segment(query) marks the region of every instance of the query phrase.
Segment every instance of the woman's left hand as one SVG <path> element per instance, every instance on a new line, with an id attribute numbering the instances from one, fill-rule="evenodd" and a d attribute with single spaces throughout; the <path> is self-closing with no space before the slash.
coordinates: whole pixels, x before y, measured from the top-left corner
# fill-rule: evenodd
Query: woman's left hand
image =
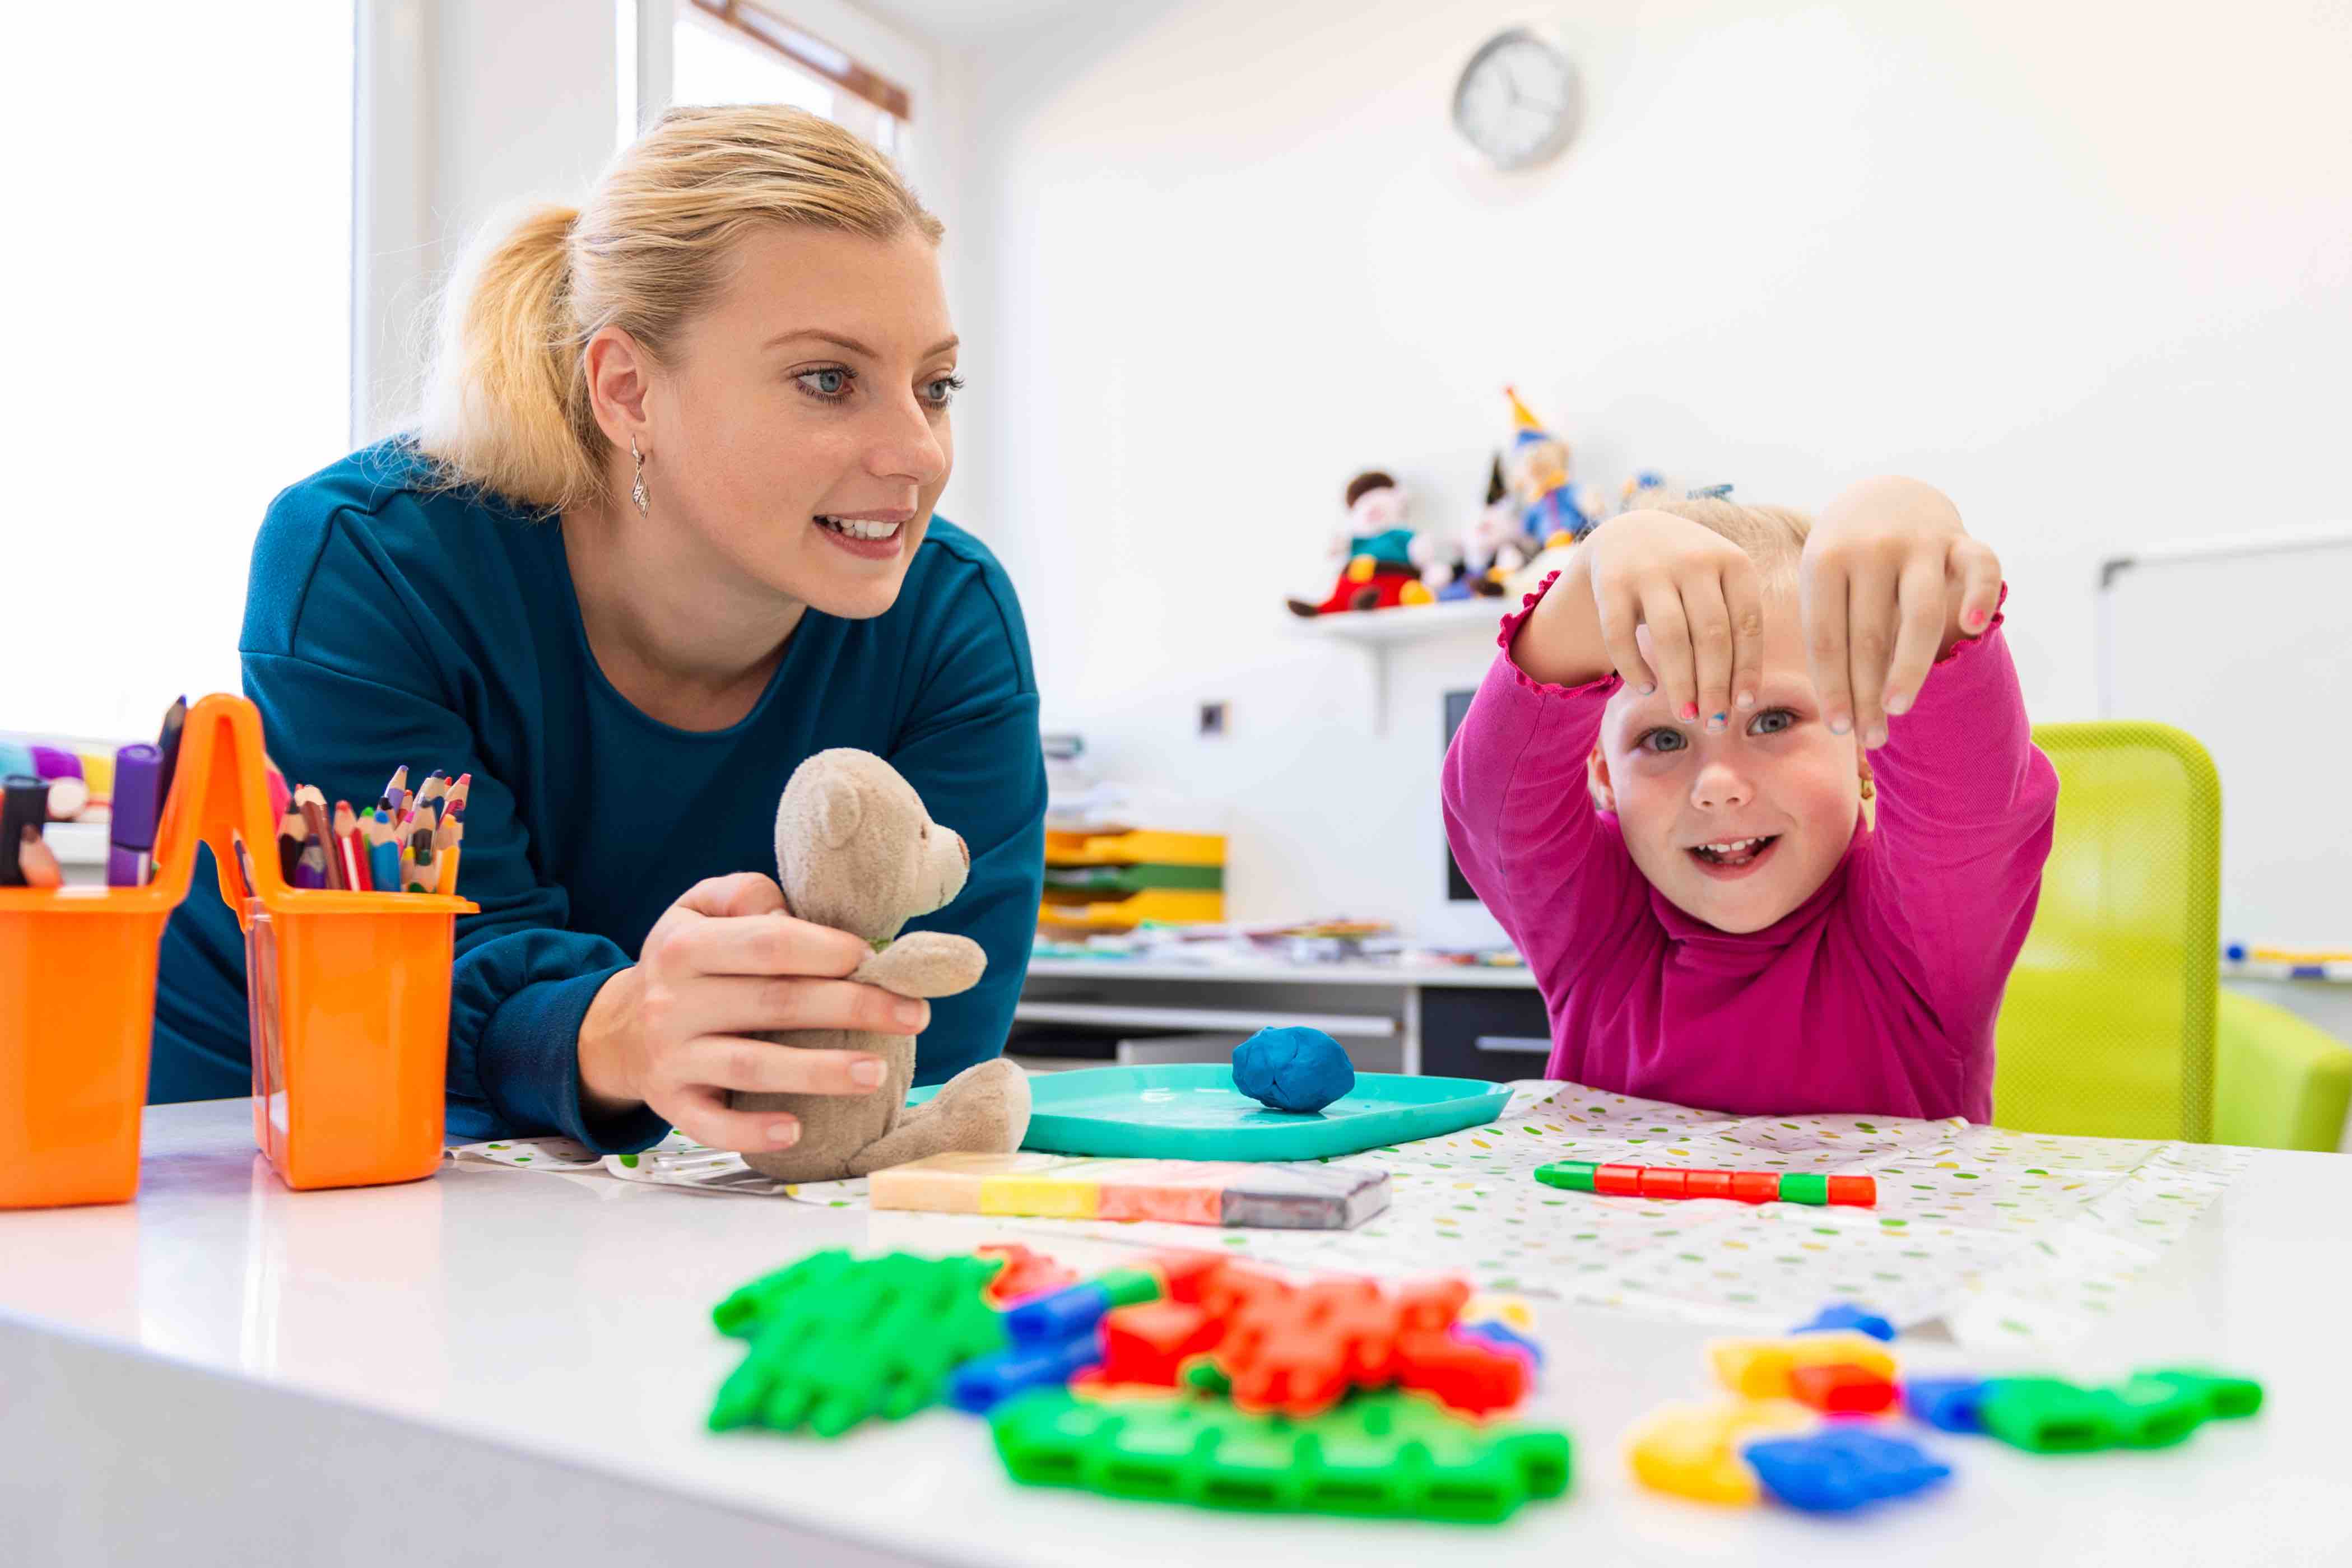
<path id="1" fill-rule="evenodd" d="M 1998 607 L 2001 577 L 1999 559 L 1988 546 L 1968 535 L 1952 503 L 1933 486 L 1890 476 L 1862 482 L 1838 497 L 1812 525 L 1800 564 L 1800 589 L 1809 661 L 1825 720 L 1837 734 L 1855 729 L 1865 747 L 1881 747 L 1887 737 L 1887 717 L 1908 710 L 1935 662 L 1958 640 L 1982 632 Z"/>

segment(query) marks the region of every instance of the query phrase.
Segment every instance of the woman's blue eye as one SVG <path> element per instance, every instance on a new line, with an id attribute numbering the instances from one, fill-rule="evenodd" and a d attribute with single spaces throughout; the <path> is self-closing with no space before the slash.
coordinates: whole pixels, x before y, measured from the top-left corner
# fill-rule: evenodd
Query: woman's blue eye
<path id="1" fill-rule="evenodd" d="M 1662 727 L 1645 733 L 1636 744 L 1641 748 L 1661 755 L 1684 749 L 1687 743 L 1685 737 L 1676 730 Z"/>
<path id="2" fill-rule="evenodd" d="M 935 379 L 927 384 L 926 391 L 929 401 L 935 408 L 946 408 L 966 383 L 961 377 L 951 374 Z"/>
<path id="3" fill-rule="evenodd" d="M 1796 715 L 1785 708 L 1774 708 L 1759 715 L 1749 725 L 1748 734 L 1759 736 L 1780 733 L 1791 727 L 1796 722 Z"/>
<path id="4" fill-rule="evenodd" d="M 795 378 L 804 390 L 813 395 L 830 401 L 845 396 L 852 380 L 852 372 L 845 368 L 832 367 L 803 372 Z"/>

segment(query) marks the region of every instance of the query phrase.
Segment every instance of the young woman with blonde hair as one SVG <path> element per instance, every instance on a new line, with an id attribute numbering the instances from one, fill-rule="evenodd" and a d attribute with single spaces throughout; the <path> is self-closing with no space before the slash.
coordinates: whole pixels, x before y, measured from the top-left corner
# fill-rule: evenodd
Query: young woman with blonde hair
<path id="1" fill-rule="evenodd" d="M 935 256 L 940 228 L 878 153 L 830 122 L 785 108 L 677 110 L 619 157 L 581 210 L 542 209 L 495 240 L 448 298 L 440 358 L 416 428 L 297 482 L 273 503 L 256 544 L 241 647 L 247 685 L 288 775 L 371 804 L 395 764 L 472 772 L 461 889 L 482 911 L 460 922 L 449 1043 L 449 1126 L 468 1136 L 556 1130 L 610 1153 L 648 1146 L 670 1125 L 717 1147 L 776 1149 L 798 1135 L 791 1117 L 731 1109 L 730 1090 L 863 1093 L 880 1079 L 872 1058 L 779 1050 L 745 1037 L 776 1028 L 845 1028 L 923 1033 L 919 1082 L 937 1082 L 1003 1048 L 1040 896 L 1045 786 L 1027 638 L 1012 585 L 981 543 L 931 513 L 950 470 L 957 350 Z M 991 957 L 982 986 L 931 1008 L 843 980 L 867 951 L 857 938 L 793 920 L 768 875 L 776 798 L 801 759 L 836 746 L 887 757 L 971 848 L 962 896 L 921 925 L 970 935 Z M 172 1100 L 247 1093 L 246 1002 L 236 925 L 217 900 L 188 899 L 170 925 L 159 988 L 152 1097 Z"/>

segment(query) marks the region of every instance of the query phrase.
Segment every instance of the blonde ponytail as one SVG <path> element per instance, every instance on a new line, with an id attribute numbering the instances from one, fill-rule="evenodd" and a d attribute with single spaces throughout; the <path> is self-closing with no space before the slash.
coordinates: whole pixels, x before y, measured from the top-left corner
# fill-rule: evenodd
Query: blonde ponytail
<path id="1" fill-rule="evenodd" d="M 444 298 L 438 345 L 417 426 L 417 442 L 450 487 L 478 487 L 549 516 L 604 496 L 609 443 L 595 421 L 582 360 L 586 343 L 607 325 L 621 328 L 658 361 L 674 344 L 684 323 L 708 304 L 723 279 L 730 244 L 754 224 L 811 226 L 890 240 L 911 227 L 935 243 L 942 231 L 880 153 L 836 124 L 795 109 L 753 106 L 674 110 L 614 162 L 583 208 L 541 207 L 499 236 L 454 278 Z"/>

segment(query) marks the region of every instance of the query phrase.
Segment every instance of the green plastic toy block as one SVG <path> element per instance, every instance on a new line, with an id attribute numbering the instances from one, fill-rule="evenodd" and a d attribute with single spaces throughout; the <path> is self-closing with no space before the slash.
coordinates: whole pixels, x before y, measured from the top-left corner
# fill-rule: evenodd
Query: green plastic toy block
<path id="1" fill-rule="evenodd" d="M 2185 1439 L 2211 1414 L 2211 1402 L 2204 1390 L 2137 1375 L 2123 1384 L 2102 1391 L 2110 1431 L 2116 1443 L 2130 1448 L 2164 1448 Z"/>
<path id="2" fill-rule="evenodd" d="M 1565 1189 L 1589 1192 L 1594 1190 L 1594 1174 L 1598 1166 L 1592 1162 L 1559 1161 L 1539 1166 L 1532 1174 L 1539 1183 Z"/>
<path id="3" fill-rule="evenodd" d="M 719 1331 L 751 1342 L 743 1360 L 720 1386 L 708 1419 L 712 1431 L 753 1426 L 835 1437 L 871 1416 L 898 1420 L 938 1401 L 952 1369 L 965 1360 L 1003 1349 L 1007 1342 L 1000 1315 L 982 1294 L 1003 1263 L 998 1259 L 963 1258 L 935 1260 L 898 1253 L 862 1261 L 834 1249 L 750 1283 L 719 1302 L 712 1315 Z"/>
<path id="4" fill-rule="evenodd" d="M 1782 1173 L 1778 1179 L 1777 1197 L 1779 1201 L 1816 1206 L 1826 1206 L 1828 1202 L 1828 1178 L 1825 1175 L 1803 1173 Z"/>
<path id="5" fill-rule="evenodd" d="M 1355 1396 L 1331 1410 L 1305 1420 L 1241 1413 L 1221 1400 L 1188 1396 L 1167 1399 L 1088 1401 L 1059 1389 L 1038 1389 L 1012 1401 L 992 1417 L 995 1443 L 1010 1475 L 1025 1484 L 1072 1487 L 1110 1495 L 1232 1510 L 1419 1518 L 1465 1522 L 1499 1522 L 1529 1500 L 1562 1495 L 1570 1480 L 1570 1444 L 1560 1431 L 1477 1425 L 1463 1420 L 1423 1396 L 1395 1391 Z"/>
<path id="6" fill-rule="evenodd" d="M 2118 1438 L 2113 1424 L 2114 1407 L 2104 1392 L 2084 1389 L 2059 1379 L 2025 1377 L 1988 1380 L 1979 1406 L 1984 1430 L 2015 1447 L 2037 1453 L 2086 1452 L 2109 1447 Z"/>
<path id="7" fill-rule="evenodd" d="M 2154 1381 L 2203 1396 L 2207 1403 L 2209 1418 L 2235 1419 L 2252 1416 L 2261 1409 L 2264 1396 L 2263 1385 L 2255 1380 L 2195 1368 L 2161 1368 L 2138 1375 L 2133 1381 Z"/>

